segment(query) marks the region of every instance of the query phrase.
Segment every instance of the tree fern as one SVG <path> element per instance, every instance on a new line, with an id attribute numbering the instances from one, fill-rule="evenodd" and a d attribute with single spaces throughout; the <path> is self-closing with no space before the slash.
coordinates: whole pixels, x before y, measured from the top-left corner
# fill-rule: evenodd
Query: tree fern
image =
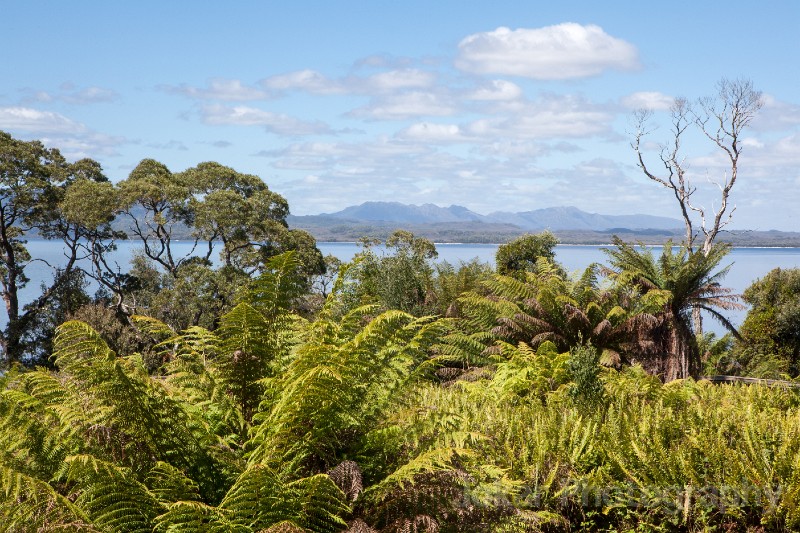
<path id="1" fill-rule="evenodd" d="M 68 483 L 74 483 L 77 494 L 75 505 L 83 509 L 97 527 L 107 531 L 130 532 L 145 532 L 152 531 L 155 518 L 165 510 L 146 486 L 136 480 L 130 469 L 122 468 L 88 455 L 80 455 L 67 458 L 57 477 Z"/>
<path id="2" fill-rule="evenodd" d="M 0 531 L 43 531 L 49 529 L 63 531 L 99 532 L 87 514 L 77 505 L 59 493 L 49 484 L 39 479 L 24 474 L 11 468 L 0 466 Z"/>

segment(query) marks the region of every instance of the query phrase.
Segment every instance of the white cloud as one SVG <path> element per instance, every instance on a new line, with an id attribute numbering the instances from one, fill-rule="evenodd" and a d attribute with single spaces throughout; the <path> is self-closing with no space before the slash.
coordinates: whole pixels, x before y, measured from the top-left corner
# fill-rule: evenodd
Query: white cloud
<path id="1" fill-rule="evenodd" d="M 44 111 L 26 107 L 0 107 L 0 129 L 15 131 L 23 131 L 37 134 L 56 133 L 82 133 L 87 131 L 86 126 L 76 122 L 56 112 Z"/>
<path id="2" fill-rule="evenodd" d="M 88 87 L 83 89 L 63 94 L 60 98 L 67 103 L 84 105 L 87 104 L 112 102 L 118 99 L 119 95 L 114 90 L 97 87 Z"/>
<path id="3" fill-rule="evenodd" d="M 435 76 L 431 72 L 410 68 L 405 69 L 392 70 L 372 75 L 366 80 L 370 88 L 382 91 L 392 91 L 402 89 L 426 88 L 432 86 L 435 82 Z"/>
<path id="4" fill-rule="evenodd" d="M 119 95 L 113 90 L 94 86 L 78 89 L 70 81 L 60 84 L 58 92 L 52 93 L 42 90 L 36 90 L 29 88 L 22 89 L 23 97 L 21 101 L 23 104 L 28 103 L 44 103 L 60 101 L 75 105 L 83 105 L 112 102 L 118 99 Z"/>
<path id="5" fill-rule="evenodd" d="M 75 134 L 58 134 L 51 136 L 44 135 L 39 137 L 44 145 L 56 148 L 68 159 L 74 160 L 87 157 L 96 158 L 102 156 L 119 156 L 118 147 L 128 142 L 124 137 L 114 136 L 93 132 L 87 132 Z"/>
<path id="6" fill-rule="evenodd" d="M 149 143 L 145 146 L 152 148 L 164 150 L 170 150 L 187 151 L 188 149 L 186 145 L 182 142 L 178 140 L 172 140 L 165 142 L 155 142 Z"/>
<path id="7" fill-rule="evenodd" d="M 635 70 L 639 65 L 637 49 L 630 43 L 606 34 L 600 26 L 565 23 L 537 29 L 522 29 L 514 30 L 504 27 L 488 32 L 473 34 L 463 39 L 459 44 L 459 56 L 456 61 L 456 66 L 465 71 L 481 74 L 498 74 L 518 76 L 544 80 L 557 80 L 586 77 L 600 74 L 608 69 Z"/>
<path id="8" fill-rule="evenodd" d="M 263 126 L 268 131 L 279 134 L 288 135 L 304 135 L 332 133 L 328 125 L 320 121 L 307 122 L 285 114 L 275 113 L 247 106 L 237 106 L 231 107 L 220 105 L 210 105 L 202 107 L 201 112 L 203 122 L 210 125 Z"/>
<path id="9" fill-rule="evenodd" d="M 529 160 L 538 157 L 554 153 L 572 153 L 582 151 L 579 147 L 573 144 L 565 142 L 560 142 L 552 144 L 547 144 L 540 141 L 523 141 L 509 139 L 501 141 L 490 142 L 480 147 L 477 152 L 486 155 L 496 157 L 512 158 Z"/>
<path id="10" fill-rule="evenodd" d="M 310 69 L 305 69 L 280 75 L 271 76 L 261 81 L 261 85 L 269 89 L 281 91 L 294 90 L 304 90 L 311 93 L 318 94 L 335 94 L 344 92 L 344 87 L 338 82 L 330 79 L 318 72 Z"/>
<path id="11" fill-rule="evenodd" d="M 469 124 L 466 129 L 468 134 L 487 138 L 509 137 L 519 139 L 530 139 L 562 137 L 577 138 L 611 133 L 611 123 L 614 117 L 608 110 L 577 97 L 548 96 L 537 102 L 516 106 L 508 114 L 479 119 Z"/>
<path id="12" fill-rule="evenodd" d="M 376 99 L 366 106 L 351 111 L 347 115 L 377 120 L 401 120 L 415 117 L 430 116 L 447 116 L 455 113 L 456 109 L 450 99 L 446 99 L 434 92 L 413 91 L 388 95 L 382 98 Z"/>
<path id="13" fill-rule="evenodd" d="M 781 101 L 770 95 L 766 94 L 762 97 L 765 104 L 755 117 L 752 123 L 753 128 L 760 131 L 780 131 L 794 128 L 800 124 L 800 105 Z"/>
<path id="14" fill-rule="evenodd" d="M 399 132 L 396 136 L 398 139 L 422 142 L 447 143 L 452 142 L 464 142 L 468 140 L 463 135 L 459 126 L 452 124 L 440 124 L 424 122 L 414 124 Z"/>
<path id="15" fill-rule="evenodd" d="M 307 69 L 269 77 L 260 82 L 266 89 L 281 91 L 300 90 L 315 94 L 368 94 L 377 92 L 384 93 L 412 89 L 424 89 L 434 85 L 436 78 L 433 73 L 415 68 L 400 68 L 377 73 L 366 77 L 358 76 L 351 76 L 337 80 L 331 79 L 316 71 Z"/>
<path id="16" fill-rule="evenodd" d="M 630 94 L 622 98 L 621 102 L 624 107 L 633 110 L 645 109 L 649 110 L 660 111 L 669 110 L 676 98 L 654 91 L 643 91 Z"/>
<path id="17" fill-rule="evenodd" d="M 204 88 L 190 86 L 186 84 L 182 84 L 177 86 L 160 86 L 159 89 L 169 93 L 184 95 L 192 99 L 211 100 L 234 101 L 243 101 L 262 100 L 270 97 L 269 93 L 254 87 L 246 86 L 241 80 L 217 78 L 213 78 L 208 81 L 208 86 Z"/>
<path id="18" fill-rule="evenodd" d="M 492 80 L 492 81 L 474 90 L 466 95 L 467 99 L 483 101 L 501 101 L 516 100 L 523 96 L 523 90 L 516 84 L 512 82 L 504 80 Z"/>

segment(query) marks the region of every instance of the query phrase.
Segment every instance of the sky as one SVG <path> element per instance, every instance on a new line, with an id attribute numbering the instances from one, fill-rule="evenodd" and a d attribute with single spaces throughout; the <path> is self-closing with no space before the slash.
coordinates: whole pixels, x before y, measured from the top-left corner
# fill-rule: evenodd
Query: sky
<path id="1" fill-rule="evenodd" d="M 634 110 L 644 108 L 653 110 L 652 130 L 644 145 L 655 169 L 660 146 L 670 140 L 667 108 L 676 96 L 694 100 L 715 94 L 719 79 L 749 79 L 763 94 L 764 105 L 745 134 L 738 179 L 730 197 L 735 209 L 730 228 L 800 231 L 800 67 L 800 3 L 793 0 L 754 2 L 564 2 L 439 0 L 170 2 L 141 0 L 135 2 L 3 0 L 0 4 L 0 129 L 24 140 L 38 139 L 71 159 L 96 158 L 113 181 L 123 180 L 144 157 L 158 160 L 176 172 L 210 160 L 259 177 L 288 200 L 293 215 L 333 212 L 366 201 L 396 201 L 413 204 L 461 205 L 482 214 L 569 205 L 600 214 L 652 214 L 679 218 L 678 206 L 669 191 L 643 176 L 631 146 Z M 716 183 L 727 175 L 721 152 L 694 131 L 684 140 L 685 160 L 698 190 L 695 201 L 710 213 L 719 206 Z"/>

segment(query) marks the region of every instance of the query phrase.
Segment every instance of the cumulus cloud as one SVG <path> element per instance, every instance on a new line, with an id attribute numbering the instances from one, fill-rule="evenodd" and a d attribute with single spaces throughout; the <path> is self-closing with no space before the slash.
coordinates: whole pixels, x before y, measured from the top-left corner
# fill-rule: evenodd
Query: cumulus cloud
<path id="1" fill-rule="evenodd" d="M 304 135 L 332 133 L 328 125 L 320 121 L 304 121 L 285 114 L 275 113 L 247 106 L 237 106 L 231 107 L 220 105 L 211 105 L 202 107 L 201 114 L 203 122 L 209 125 L 261 126 L 270 132 L 286 135 Z"/>
<path id="2" fill-rule="evenodd" d="M 370 88 L 382 91 L 391 91 L 403 89 L 425 88 L 430 87 L 434 84 L 435 80 L 434 74 L 430 72 L 412 68 L 405 68 L 407 69 L 392 70 L 375 74 L 367 78 L 366 83 Z M 355 79 L 354 83 L 360 85 L 359 80 Z"/>
<path id="3" fill-rule="evenodd" d="M 516 84 L 512 82 L 504 80 L 493 80 L 466 94 L 467 99 L 482 101 L 501 101 L 516 100 L 522 97 L 523 93 L 522 89 Z"/>
<path id="4" fill-rule="evenodd" d="M 260 82 L 262 86 L 268 89 L 280 91 L 299 90 L 303 90 L 315 94 L 334 94 L 341 93 L 345 91 L 344 87 L 338 82 L 330 79 L 319 72 L 309 69 L 305 69 L 266 78 Z"/>
<path id="5" fill-rule="evenodd" d="M 511 113 L 475 120 L 465 128 L 470 135 L 489 138 L 510 137 L 519 139 L 560 138 L 576 138 L 611 134 L 611 125 L 614 115 L 608 110 L 602 107 L 588 102 L 581 98 L 568 96 L 548 96 L 537 102 L 527 103 L 523 106 L 516 106 Z"/>
<path id="6" fill-rule="evenodd" d="M 778 131 L 790 129 L 800 125 L 800 105 L 781 101 L 766 93 L 763 97 L 764 105 L 754 119 L 752 123 L 753 128 L 760 131 Z"/>
<path id="7" fill-rule="evenodd" d="M 464 136 L 459 126 L 454 124 L 440 124 L 423 122 L 414 124 L 402 130 L 395 135 L 399 139 L 420 142 L 447 143 L 469 141 Z"/>
<path id="8" fill-rule="evenodd" d="M 644 91 L 630 94 L 622 98 L 621 102 L 624 107 L 632 110 L 645 109 L 657 111 L 669 110 L 675 99 L 672 97 L 656 91 Z"/>
<path id="9" fill-rule="evenodd" d="M 22 103 L 45 103 L 59 101 L 75 105 L 86 105 L 100 103 L 104 103 L 116 101 L 119 97 L 118 93 L 110 89 L 92 86 L 83 88 L 78 88 L 73 84 L 69 82 L 64 82 L 60 86 L 57 92 L 50 92 L 28 88 L 20 90 L 23 94 Z"/>
<path id="10" fill-rule="evenodd" d="M 366 106 L 354 110 L 348 113 L 349 116 L 378 120 L 401 120 L 415 117 L 432 116 L 446 116 L 454 114 L 457 110 L 450 99 L 443 98 L 439 93 L 423 91 L 410 91 L 396 94 L 391 94 L 384 97 L 375 99 Z"/>
<path id="11" fill-rule="evenodd" d="M 206 87 L 194 87 L 187 84 L 181 84 L 177 86 L 162 85 L 157 88 L 168 93 L 182 95 L 193 99 L 208 100 L 237 101 L 244 101 L 261 100 L 269 98 L 270 94 L 263 90 L 253 87 L 245 85 L 241 80 L 217 78 L 211 78 Z"/>
<path id="12" fill-rule="evenodd" d="M 43 111 L 27 107 L 0 107 L 0 129 L 14 131 L 21 131 L 39 134 L 64 133 L 83 133 L 87 131 L 86 126 L 76 122 L 58 113 L 49 111 Z"/>
<path id="13" fill-rule="evenodd" d="M 633 70 L 639 67 L 638 52 L 632 44 L 607 34 L 599 26 L 564 23 L 557 25 L 535 29 L 511 29 L 502 27 L 490 32 L 477 33 L 464 38 L 459 44 L 459 54 L 455 64 L 460 70 L 480 74 L 495 74 L 510 75 L 543 80 L 559 80 L 595 76 L 609 69 L 622 70 Z"/>

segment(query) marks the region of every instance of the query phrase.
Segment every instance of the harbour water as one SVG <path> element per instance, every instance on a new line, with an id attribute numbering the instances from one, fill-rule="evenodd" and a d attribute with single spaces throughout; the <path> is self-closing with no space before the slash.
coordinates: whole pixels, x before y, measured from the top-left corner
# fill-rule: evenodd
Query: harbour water
<path id="1" fill-rule="evenodd" d="M 734 248 L 723 262 L 723 266 L 731 265 L 724 283 L 736 293 L 741 293 L 755 280 L 762 277 L 774 268 L 800 268 L 800 248 Z M 32 263 L 26 271 L 31 280 L 21 295 L 23 301 L 29 301 L 38 293 L 41 282 L 51 278 L 52 266 L 63 262 L 63 254 L 58 242 L 33 240 L 27 244 L 32 256 L 41 260 Z M 493 264 L 498 244 L 437 244 L 438 261 L 446 261 L 454 265 L 475 259 Z M 607 259 L 602 246 L 558 245 L 556 249 L 556 259 L 570 272 L 581 271 L 594 262 L 605 263 Z M 343 261 L 350 261 L 361 248 L 356 243 L 322 242 L 317 244 L 324 255 L 331 254 Z M 114 258 L 122 271 L 126 270 L 129 262 L 139 246 L 133 241 L 121 241 Z M 736 325 L 740 324 L 747 311 L 728 312 L 729 319 Z M 176 251 L 180 253 L 190 253 L 191 242 L 176 243 Z M 712 323 L 708 323 L 709 328 L 713 331 L 722 331 Z M 660 254 L 660 247 L 654 247 L 654 254 Z"/>

